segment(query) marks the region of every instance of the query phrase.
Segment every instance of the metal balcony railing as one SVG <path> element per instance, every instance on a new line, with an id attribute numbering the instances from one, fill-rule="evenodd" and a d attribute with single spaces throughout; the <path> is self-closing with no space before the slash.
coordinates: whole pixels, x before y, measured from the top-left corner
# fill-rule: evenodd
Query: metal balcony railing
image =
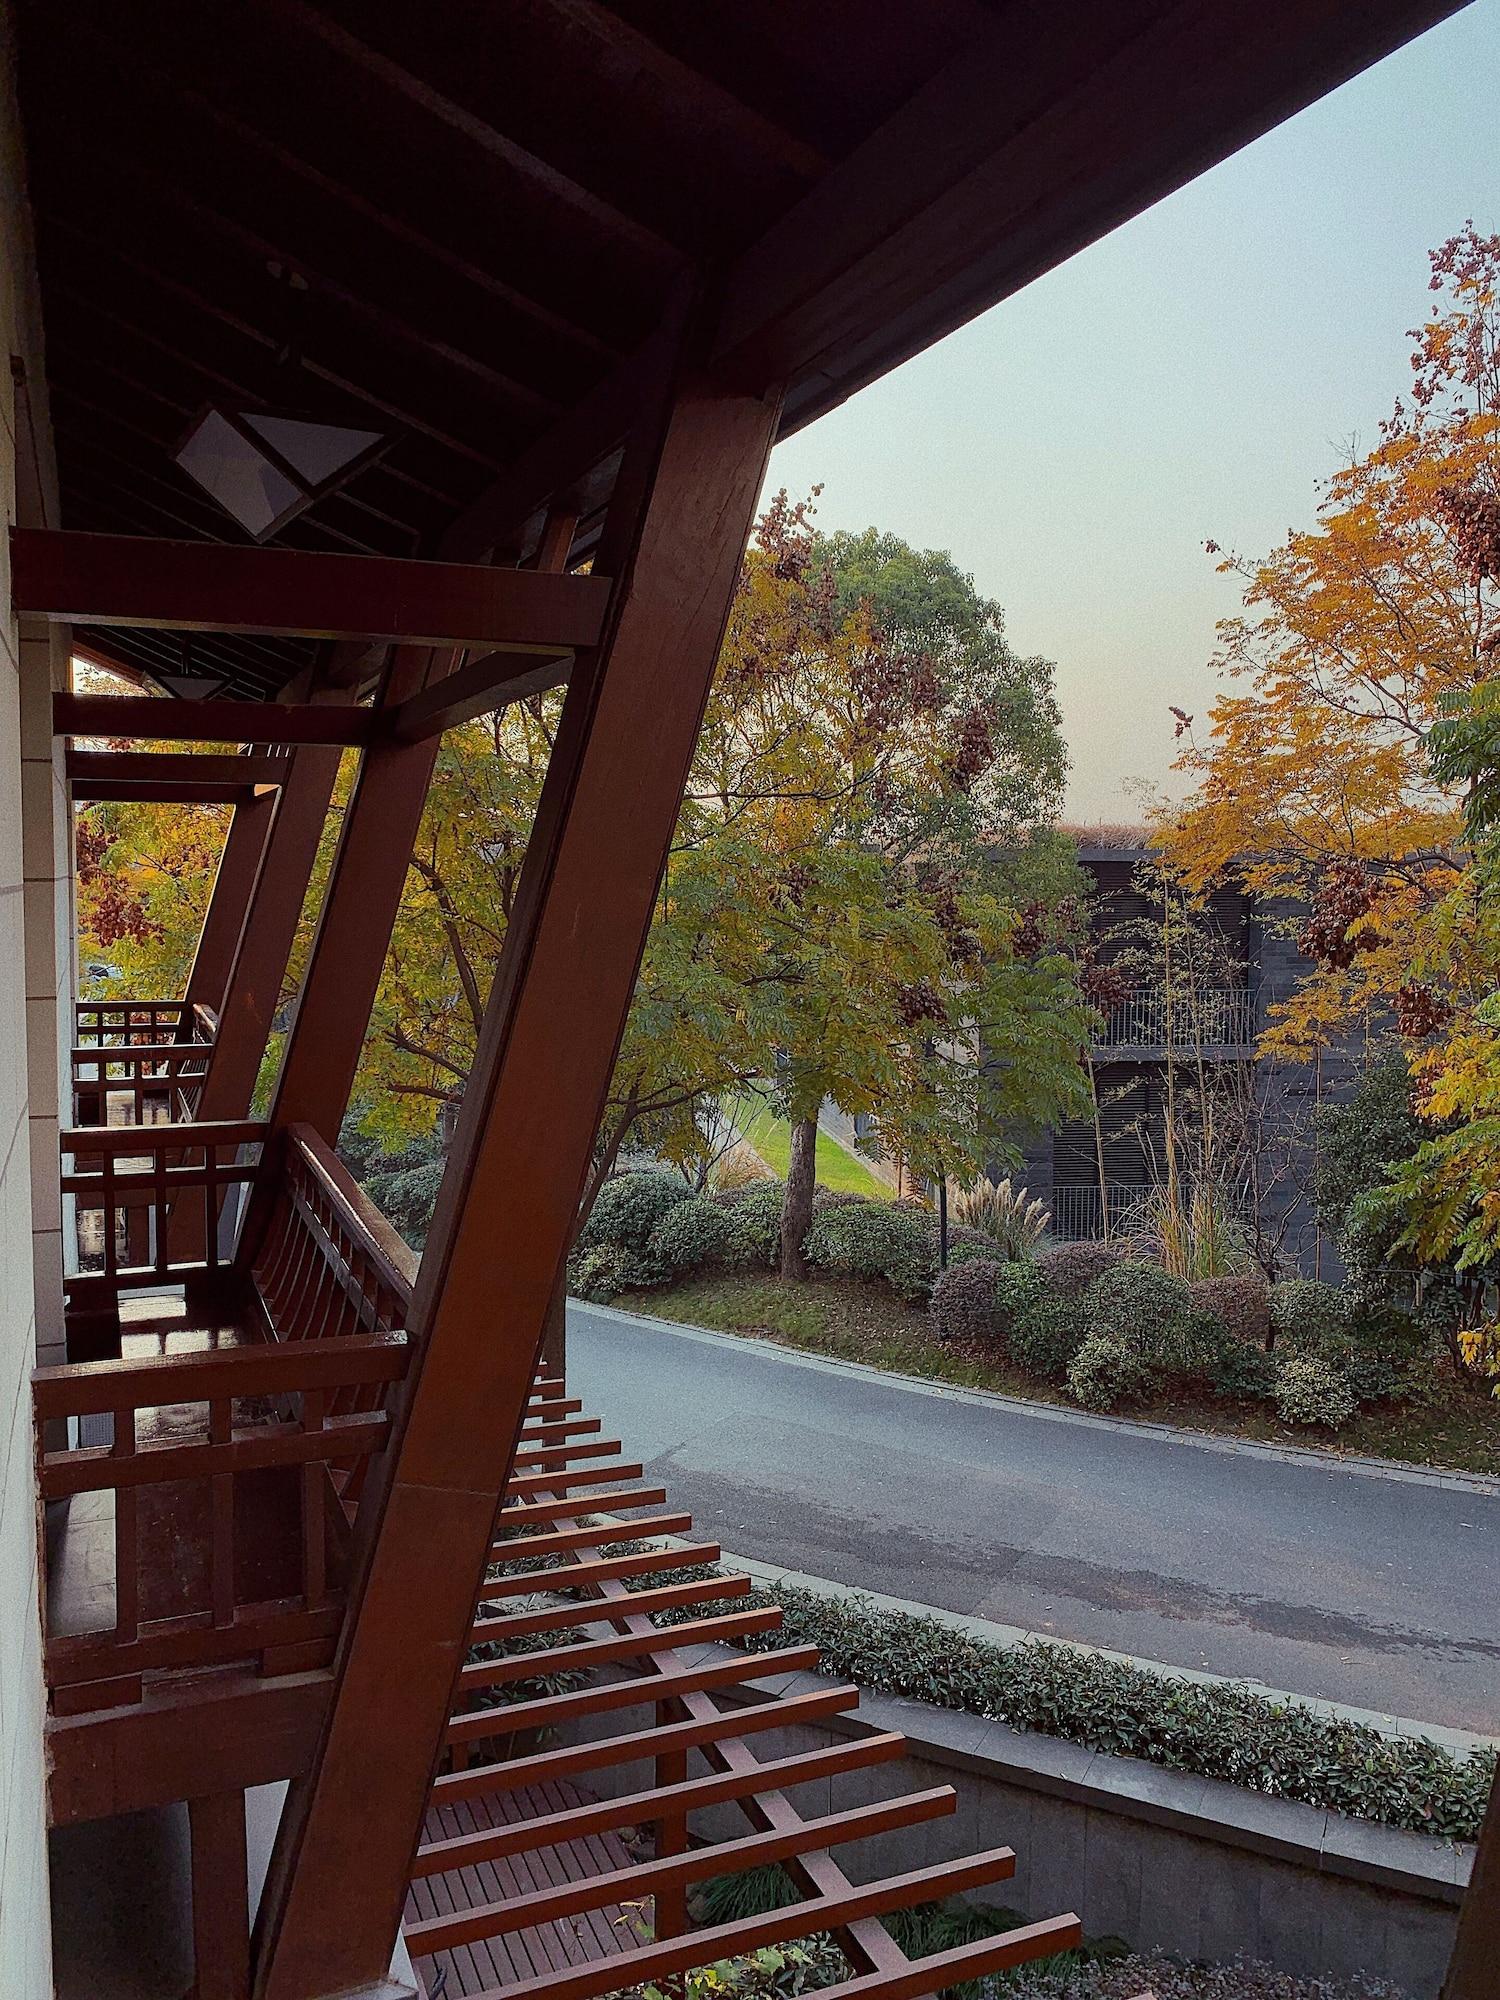
<path id="1" fill-rule="evenodd" d="M 1096 1185 L 1054 1187 L 1050 1199 L 1052 1217 L 1050 1228 L 1054 1237 L 1066 1241 L 1091 1240 L 1105 1236 L 1106 1195 L 1110 1231 L 1122 1225 L 1129 1213 L 1139 1206 L 1147 1191 L 1140 1185 L 1121 1186 L 1111 1185 L 1104 1191 Z"/>
<path id="2" fill-rule="evenodd" d="M 1108 1050 L 1155 1049 L 1191 1052 L 1197 1050 L 1252 1050 L 1256 1037 L 1255 1007 L 1249 991 L 1243 988 L 1228 988 L 1183 995 L 1160 988 L 1140 988 L 1104 1011 L 1104 1022 L 1093 1046 Z"/>

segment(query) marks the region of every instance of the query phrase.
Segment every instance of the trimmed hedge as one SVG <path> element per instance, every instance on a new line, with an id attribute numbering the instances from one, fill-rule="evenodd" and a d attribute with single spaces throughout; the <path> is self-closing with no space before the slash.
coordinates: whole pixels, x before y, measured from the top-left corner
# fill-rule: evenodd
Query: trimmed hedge
<path id="1" fill-rule="evenodd" d="M 715 1192 L 709 1197 L 714 1206 L 730 1216 L 751 1245 L 758 1260 L 775 1269 L 780 1262 L 780 1225 L 786 1185 L 779 1180 L 769 1179 Z"/>
<path id="2" fill-rule="evenodd" d="M 1263 1278 L 1246 1276 L 1204 1279 L 1190 1283 L 1190 1295 L 1196 1307 L 1213 1315 L 1225 1330 L 1237 1340 L 1263 1350 L 1269 1346 L 1271 1328 L 1269 1287 Z"/>
<path id="3" fill-rule="evenodd" d="M 1004 1342 L 1017 1366 L 1044 1379 L 1063 1380 L 1085 1334 L 1077 1301 L 1056 1294 L 1038 1264 L 1022 1262 L 1000 1266 L 996 1281 L 996 1298 Z"/>
<path id="4" fill-rule="evenodd" d="M 779 1604 L 786 1614 L 779 1630 L 736 1642 L 764 1652 L 809 1642 L 819 1646 L 824 1671 L 873 1689 L 1001 1721 L 1020 1730 L 1054 1736 L 1113 1755 L 1132 1757 L 1354 1817 L 1452 1839 L 1476 1839 L 1497 1766 L 1494 1750 L 1477 1750 L 1463 1759 L 1423 1737 L 1388 1738 L 1365 1725 L 1273 1700 L 1239 1683 L 1198 1683 L 1042 1641 L 999 1647 L 932 1618 L 879 1608 L 863 1597 L 833 1597 L 787 1586 L 718 1604 L 724 1610 Z M 701 1603 L 656 1617 L 666 1626 L 714 1608 Z"/>
<path id="5" fill-rule="evenodd" d="M 1079 1298 L 1093 1282 L 1123 1261 L 1127 1253 L 1123 1246 L 1100 1240 L 1081 1240 L 1057 1244 L 1041 1252 L 1036 1261 L 1050 1288 L 1059 1298 Z"/>

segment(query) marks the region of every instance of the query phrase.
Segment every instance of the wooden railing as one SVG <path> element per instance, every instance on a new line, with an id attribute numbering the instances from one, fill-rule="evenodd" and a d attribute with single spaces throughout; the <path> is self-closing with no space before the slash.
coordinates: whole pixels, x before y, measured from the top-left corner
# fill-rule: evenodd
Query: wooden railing
<path id="1" fill-rule="evenodd" d="M 60 1191 L 73 1208 L 73 1267 L 64 1278 L 67 1303 L 73 1311 L 115 1306 L 121 1292 L 150 1290 L 224 1276 L 234 1264 L 236 1218 L 225 1197 L 252 1180 L 267 1128 L 262 1123 L 238 1122 L 71 1128 L 60 1134 L 63 1165 Z"/>
<path id="2" fill-rule="evenodd" d="M 39 1482 L 44 1501 L 102 1493 L 112 1497 L 112 1600 L 94 1628 L 47 1638 L 46 1671 L 56 1713 L 66 1714 L 140 1700 L 143 1675 L 250 1662 L 262 1673 L 303 1671 L 330 1661 L 342 1613 L 345 1520 L 332 1472 L 363 1465 L 385 1443 L 389 1421 L 383 1398 L 404 1373 L 409 1355 L 402 1332 L 317 1339 L 39 1369 L 33 1377 L 38 1428 L 68 1420 L 110 1419 L 110 1442 L 40 1449 Z"/>
<path id="3" fill-rule="evenodd" d="M 251 1273 L 256 1296 L 272 1336 L 283 1341 L 377 1333 L 406 1326 L 415 1267 L 413 1254 L 328 1148 L 307 1127 L 294 1126 L 280 1139 L 283 1150 L 269 1182 L 268 1218 L 252 1253 Z"/>
<path id="4" fill-rule="evenodd" d="M 207 1006 L 170 1002 L 79 1003 L 71 1063 L 75 1124 L 186 1122 L 193 1118 L 217 1032 L 217 1015 Z"/>

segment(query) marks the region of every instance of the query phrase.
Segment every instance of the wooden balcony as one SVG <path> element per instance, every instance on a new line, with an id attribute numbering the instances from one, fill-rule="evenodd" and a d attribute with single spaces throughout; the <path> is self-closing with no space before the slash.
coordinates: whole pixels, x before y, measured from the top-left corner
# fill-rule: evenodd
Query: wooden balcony
<path id="1" fill-rule="evenodd" d="M 74 1203 L 78 1269 L 67 1280 L 69 1351 L 89 1357 L 34 1373 L 40 1493 L 47 1510 L 46 1668 L 55 1823 L 191 1796 L 211 1774 L 215 1791 L 290 1776 L 305 1767 L 331 1687 L 330 1669 L 342 1621 L 351 1531 L 367 1466 L 389 1436 L 391 1394 L 408 1369 L 406 1251 L 313 1134 L 293 1131 L 268 1149 L 264 1126 L 248 1123 L 72 1129 L 63 1135 L 63 1191 Z M 241 1215 L 258 1172 L 264 1206 L 252 1255 Z"/>
<path id="2" fill-rule="evenodd" d="M 146 1124 L 191 1121 L 217 1036 L 218 1016 L 207 1006 L 182 1002 L 147 1001 L 115 1003 L 79 1003 L 76 1008 L 75 1044 L 70 1052 L 74 1122 L 78 1125 Z"/>

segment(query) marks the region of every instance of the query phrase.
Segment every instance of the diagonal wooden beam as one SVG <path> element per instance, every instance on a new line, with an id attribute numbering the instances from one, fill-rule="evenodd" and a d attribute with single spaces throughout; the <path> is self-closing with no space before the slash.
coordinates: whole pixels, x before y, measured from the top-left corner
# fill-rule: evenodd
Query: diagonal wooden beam
<path id="1" fill-rule="evenodd" d="M 1492 1788 L 1473 1863 L 1470 1881 L 1460 1909 L 1457 1934 L 1440 2000 L 1487 2000 L 1494 1990 L 1495 1968 L 1500 1955 L 1500 1778 Z"/>
<path id="2" fill-rule="evenodd" d="M 474 644 L 524 653 L 593 645 L 599 636 L 610 592 L 607 578 L 419 561 L 42 529 L 11 529 L 12 591 L 16 612 L 56 622 L 322 638 L 378 638 L 435 646 Z"/>
<path id="3" fill-rule="evenodd" d="M 511 703 L 565 684 L 575 659 L 570 651 L 532 665 L 521 664 L 513 654 L 488 653 L 403 700 L 389 716 L 389 732 L 396 742 L 409 745 L 438 737 L 446 730 Z"/>
<path id="4" fill-rule="evenodd" d="M 724 394 L 696 377 L 677 391 L 659 431 L 626 463 L 624 493 L 640 493 L 604 639 L 572 679 L 412 1310 L 422 1361 L 401 1415 L 398 1436 L 361 1499 L 360 1558 L 339 1657 L 339 1687 L 312 1780 L 288 1805 L 262 1907 L 259 2000 L 300 2000 L 377 1981 L 389 1961 L 453 1686 L 469 1643 L 470 1617 L 573 1223 L 775 426 L 777 400 Z M 346 1861 L 353 1827 L 360 1827 L 360 1868 L 352 1875 Z M 578 1475 L 552 1475 L 554 1490 Z"/>
<path id="5" fill-rule="evenodd" d="M 275 810 L 275 795 L 266 794 L 236 805 L 227 832 L 184 997 L 189 1016 L 194 1005 L 208 1006 L 217 1016 L 222 1008 L 235 954 L 262 861 Z"/>
<path id="6" fill-rule="evenodd" d="M 370 741 L 375 718 L 371 710 L 351 707 L 228 700 L 166 700 L 148 696 L 87 695 L 61 692 L 53 696 L 53 734 L 76 737 L 131 738 L 142 740 L 248 743 L 361 745 Z"/>

